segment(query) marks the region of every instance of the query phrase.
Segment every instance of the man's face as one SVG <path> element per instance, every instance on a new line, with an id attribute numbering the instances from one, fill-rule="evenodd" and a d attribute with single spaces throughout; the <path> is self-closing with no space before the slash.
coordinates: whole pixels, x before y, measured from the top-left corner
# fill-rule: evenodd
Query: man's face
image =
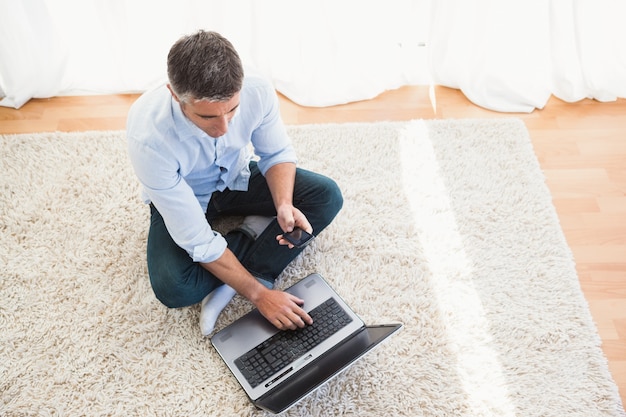
<path id="1" fill-rule="evenodd" d="M 224 102 L 193 101 L 185 103 L 180 102 L 176 95 L 172 93 L 175 100 L 180 103 L 181 109 L 187 118 L 199 128 L 213 138 L 217 138 L 224 135 L 228 129 L 228 124 L 235 114 L 240 102 L 240 94 L 236 93 L 232 98 Z"/>

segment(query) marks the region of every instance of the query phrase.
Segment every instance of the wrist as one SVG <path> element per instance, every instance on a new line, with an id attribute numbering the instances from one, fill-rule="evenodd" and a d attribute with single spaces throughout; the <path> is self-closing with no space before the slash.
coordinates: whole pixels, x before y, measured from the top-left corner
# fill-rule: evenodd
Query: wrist
<path id="1" fill-rule="evenodd" d="M 282 211 L 286 212 L 291 213 L 294 206 L 291 200 L 284 200 L 286 201 L 278 202 L 275 205 L 275 206 L 278 213 L 282 212 Z"/>
<path id="2" fill-rule="evenodd" d="M 250 292 L 247 298 L 256 306 L 266 295 L 269 289 L 260 283 L 255 279 L 255 285 L 251 286 Z"/>

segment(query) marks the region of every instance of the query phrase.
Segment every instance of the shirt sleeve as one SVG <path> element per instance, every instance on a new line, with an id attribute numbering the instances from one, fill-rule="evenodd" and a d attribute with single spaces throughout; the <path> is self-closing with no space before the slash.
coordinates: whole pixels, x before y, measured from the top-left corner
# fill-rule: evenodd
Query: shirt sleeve
<path id="1" fill-rule="evenodd" d="M 207 263 L 218 259 L 226 249 L 227 243 L 223 236 L 212 229 L 207 221 L 202 208 L 192 189 L 180 174 L 177 159 L 169 155 L 169 149 L 157 149 L 128 137 L 129 155 L 136 174 L 146 193 L 163 218 L 168 231 L 175 242 L 188 253 L 195 262 Z"/>
<path id="2" fill-rule="evenodd" d="M 278 98 L 275 91 L 269 83 L 263 85 L 257 89 L 258 99 L 263 110 L 264 114 L 260 125 L 253 131 L 251 139 L 255 152 L 259 157 L 258 166 L 263 176 L 273 166 L 280 163 L 288 162 L 297 163 L 297 158 L 296 153 L 281 118 Z"/>

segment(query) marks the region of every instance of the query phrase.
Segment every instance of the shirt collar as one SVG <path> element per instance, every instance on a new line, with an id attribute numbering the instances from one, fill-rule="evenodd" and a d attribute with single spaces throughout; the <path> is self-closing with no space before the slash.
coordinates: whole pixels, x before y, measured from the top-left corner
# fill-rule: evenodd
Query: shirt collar
<path id="1" fill-rule="evenodd" d="M 171 103 L 173 119 L 174 123 L 178 136 L 181 141 L 184 141 L 190 138 L 199 136 L 204 137 L 209 137 L 206 133 L 199 128 L 185 116 L 181 108 L 180 103 L 176 101 L 172 96 L 171 98 Z"/>

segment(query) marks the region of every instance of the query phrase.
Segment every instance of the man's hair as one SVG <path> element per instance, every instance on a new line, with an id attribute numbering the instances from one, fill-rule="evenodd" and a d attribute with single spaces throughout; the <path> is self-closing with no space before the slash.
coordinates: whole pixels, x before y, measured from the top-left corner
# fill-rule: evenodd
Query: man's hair
<path id="1" fill-rule="evenodd" d="M 170 49 L 167 61 L 167 69 L 170 86 L 180 101 L 185 102 L 196 100 L 204 100 L 214 102 L 227 101 L 242 89 L 243 76 L 244 72 L 240 58 L 231 42 L 216 32 L 201 30 L 195 33 L 181 38 Z"/>

